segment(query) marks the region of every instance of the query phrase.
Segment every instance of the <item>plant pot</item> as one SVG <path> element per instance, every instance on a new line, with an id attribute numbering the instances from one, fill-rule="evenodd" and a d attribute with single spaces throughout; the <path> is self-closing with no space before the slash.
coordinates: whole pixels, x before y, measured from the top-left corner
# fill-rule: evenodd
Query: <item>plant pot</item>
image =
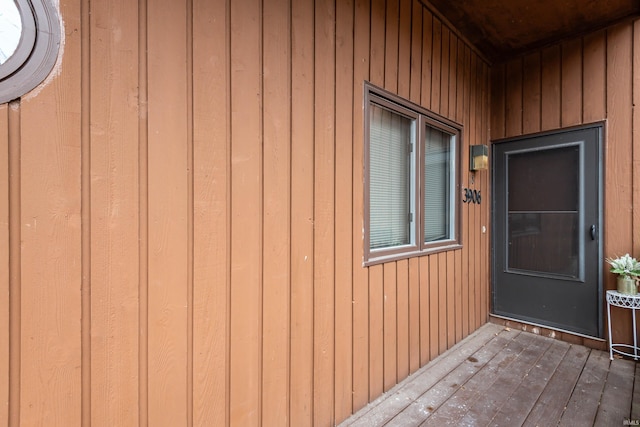
<path id="1" fill-rule="evenodd" d="M 620 293 L 630 295 L 637 295 L 637 288 L 635 279 L 627 276 L 618 276 L 617 281 L 617 291 Z"/>

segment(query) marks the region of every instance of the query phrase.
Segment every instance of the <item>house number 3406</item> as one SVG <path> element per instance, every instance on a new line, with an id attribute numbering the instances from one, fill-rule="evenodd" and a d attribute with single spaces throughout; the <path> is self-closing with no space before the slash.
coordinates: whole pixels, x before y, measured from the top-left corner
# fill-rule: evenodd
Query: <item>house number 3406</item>
<path id="1" fill-rule="evenodd" d="M 481 194 L 479 190 L 473 190 L 468 188 L 464 188 L 463 190 L 464 192 L 464 196 L 463 203 L 469 203 L 480 204 L 481 202 Z"/>

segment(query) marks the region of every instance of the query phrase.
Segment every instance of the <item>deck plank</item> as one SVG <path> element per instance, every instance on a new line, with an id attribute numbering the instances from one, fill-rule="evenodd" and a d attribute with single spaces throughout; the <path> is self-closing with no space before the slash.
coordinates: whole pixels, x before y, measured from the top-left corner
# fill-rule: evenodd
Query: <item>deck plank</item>
<path id="1" fill-rule="evenodd" d="M 494 384 L 492 392 L 482 396 L 462 419 L 460 423 L 461 426 L 469 426 L 488 425 L 493 418 L 504 404 L 514 392 L 535 365 L 550 346 L 553 340 L 549 338 L 540 337 L 529 334 L 521 334 L 515 339 L 528 339 L 527 346 L 514 362 L 510 364 L 508 368 L 504 370 Z"/>
<path id="2" fill-rule="evenodd" d="M 458 390 L 463 386 L 510 343 L 517 332 L 511 331 L 505 331 L 500 335 L 474 353 L 444 377 L 440 381 L 414 401 L 388 423 L 387 426 L 418 426 L 433 412 L 444 403 Z"/>
<path id="3" fill-rule="evenodd" d="M 366 427 L 383 425 L 396 414 L 401 411 L 469 357 L 498 335 L 505 331 L 499 326 L 487 324 L 481 328 L 462 342 L 456 345 L 444 354 L 422 368 L 398 385 L 369 404 L 358 413 L 344 421 L 340 426 L 359 426 Z"/>
<path id="4" fill-rule="evenodd" d="M 476 402 L 480 398 L 491 391 L 494 383 L 500 375 L 520 354 L 526 348 L 523 344 L 517 341 L 512 340 L 478 373 L 463 386 L 459 388 L 453 396 L 444 404 L 433 413 L 422 425 L 435 427 L 446 426 L 455 426 L 459 425 L 460 420 Z"/>
<path id="5" fill-rule="evenodd" d="M 640 419 L 640 364 L 629 360 L 616 360 L 609 362 L 609 353 L 494 324 L 484 326 L 346 420 L 339 426 L 388 426 L 493 426 L 514 425 L 535 426 L 568 425 L 621 425 L 625 419 Z"/>
<path id="6" fill-rule="evenodd" d="M 611 363 L 606 382 L 594 425 L 606 427 L 607 426 L 622 425 L 624 419 L 630 418 L 631 406 L 631 402 L 635 370 L 635 363 L 629 360 L 624 360 L 614 359 Z"/>
<path id="7" fill-rule="evenodd" d="M 578 381 L 560 421 L 559 426 L 592 425 L 594 421 L 609 367 L 609 354 L 592 350 Z"/>
<path id="8" fill-rule="evenodd" d="M 559 365 L 570 348 L 570 344 L 560 341 L 554 341 L 551 345 L 523 379 L 519 386 L 500 409 L 491 422 L 492 425 L 509 425 L 514 426 L 523 424 L 528 414 L 529 414 Z"/>
<path id="9" fill-rule="evenodd" d="M 532 427 L 544 425 L 556 425 L 560 419 L 575 386 L 589 356 L 590 350 L 582 346 L 572 345 L 568 351 L 544 390 L 535 406 L 528 416 L 523 425 L 525 427 Z"/>

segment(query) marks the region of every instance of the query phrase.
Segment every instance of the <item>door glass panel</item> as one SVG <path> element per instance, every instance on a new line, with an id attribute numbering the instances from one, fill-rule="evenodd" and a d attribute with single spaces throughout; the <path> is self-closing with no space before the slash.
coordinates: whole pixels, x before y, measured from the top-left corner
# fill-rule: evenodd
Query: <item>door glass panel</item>
<path id="1" fill-rule="evenodd" d="M 579 145 L 566 147 L 508 155 L 508 269 L 547 274 L 566 276 L 577 278 L 580 270 L 579 231 Z"/>
<path id="2" fill-rule="evenodd" d="M 579 242 L 577 238 L 578 220 L 578 213 L 540 213 L 509 213 L 508 219 L 509 237 L 509 248 L 508 257 L 510 269 L 578 277 Z"/>
<path id="3" fill-rule="evenodd" d="M 579 147 L 575 145 L 573 146 L 511 154 L 508 158 L 508 207 L 509 211 L 574 211 L 578 209 L 578 181 Z"/>

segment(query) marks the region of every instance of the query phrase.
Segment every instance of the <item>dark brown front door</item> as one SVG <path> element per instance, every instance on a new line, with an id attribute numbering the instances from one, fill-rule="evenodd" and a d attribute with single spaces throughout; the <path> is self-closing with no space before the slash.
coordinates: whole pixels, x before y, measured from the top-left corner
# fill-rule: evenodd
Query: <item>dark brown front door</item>
<path id="1" fill-rule="evenodd" d="M 495 314 L 585 335 L 598 337 L 602 336 L 601 305 L 601 247 L 600 243 L 601 199 L 601 148 L 602 126 L 593 126 L 547 134 L 520 138 L 498 143 L 493 146 L 494 160 L 493 250 L 494 262 L 493 287 L 493 310 Z"/>

